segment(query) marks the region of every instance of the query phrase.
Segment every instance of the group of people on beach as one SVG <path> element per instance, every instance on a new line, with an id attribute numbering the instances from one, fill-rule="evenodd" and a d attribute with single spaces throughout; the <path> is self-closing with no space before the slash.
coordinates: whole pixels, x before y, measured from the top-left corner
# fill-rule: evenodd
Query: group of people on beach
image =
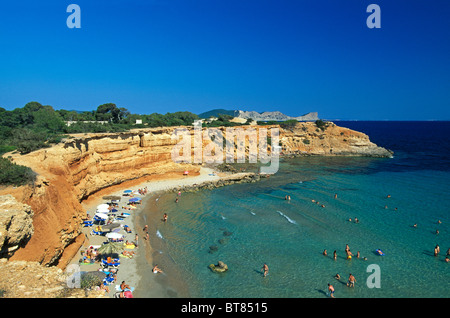
<path id="1" fill-rule="evenodd" d="M 98 287 L 108 293 L 109 289 L 108 285 L 117 280 L 118 266 L 120 263 L 119 259 L 112 259 L 111 257 L 105 258 L 106 256 L 98 252 L 98 249 L 91 245 L 83 253 L 82 263 L 87 263 L 87 259 L 91 264 L 98 261 L 102 267 L 98 271 L 103 271 L 108 273 L 108 282 L 105 281 Z M 119 255 L 129 258 L 133 258 L 136 254 L 136 251 L 126 249 L 133 249 L 138 247 L 139 237 L 137 232 L 134 233 L 134 241 L 122 240 L 118 241 L 124 244 L 124 248 Z M 114 294 L 114 298 L 133 298 L 132 290 L 134 290 L 123 280 L 121 284 L 116 286 L 117 292 Z M 118 201 L 109 203 L 111 212 L 115 209 L 120 209 Z M 148 193 L 147 187 L 139 189 L 134 193 L 141 195 L 144 195 Z M 123 226 L 119 226 L 124 230 L 126 234 L 133 234 L 130 226 L 127 225 Z M 126 207 L 121 208 L 128 210 L 135 208 L 135 202 L 129 202 Z M 146 225 L 143 230 L 144 234 L 144 239 L 149 240 L 148 226 Z M 152 272 L 157 273 L 162 273 L 162 270 L 156 265 L 152 268 Z M 111 214 L 109 219 L 104 220 L 104 224 L 109 224 L 113 223 Z M 110 244 L 115 239 L 110 238 L 103 244 Z M 104 258 L 109 267 L 106 267 L 102 259 Z M 95 226 L 93 223 L 94 219 L 90 222 L 91 226 Z M 110 264 L 116 264 L 110 268 Z M 88 213 L 86 217 L 90 220 Z M 127 193 L 126 196 L 133 196 Z M 165 215 L 165 219 L 167 220 L 167 215 Z"/>
<path id="2" fill-rule="evenodd" d="M 145 187 L 141 189 L 140 187 L 138 190 L 137 190 L 140 195 L 146 195 L 148 191 L 148 189 L 146 185 Z"/>

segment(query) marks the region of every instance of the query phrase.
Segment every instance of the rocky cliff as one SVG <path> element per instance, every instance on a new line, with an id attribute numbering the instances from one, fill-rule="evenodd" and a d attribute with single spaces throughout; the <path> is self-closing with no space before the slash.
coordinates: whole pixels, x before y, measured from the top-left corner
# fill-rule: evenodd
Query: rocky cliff
<path id="1" fill-rule="evenodd" d="M 292 117 L 284 114 L 278 111 L 270 112 L 264 112 L 260 113 L 255 111 L 244 111 L 238 110 L 236 116 L 240 118 L 248 119 L 249 118 L 256 121 L 284 121 L 288 120 L 309 121 L 315 121 L 319 119 L 317 112 L 311 112 L 301 116 Z"/>
<path id="2" fill-rule="evenodd" d="M 141 183 L 154 176 L 173 174 L 181 175 L 186 168 L 194 175 L 200 170 L 199 165 L 174 163 L 170 153 L 178 140 L 171 137 L 175 127 L 134 130 L 122 133 L 79 134 L 71 136 L 59 144 L 47 149 L 43 149 L 24 155 L 10 154 L 15 163 L 31 167 L 38 175 L 35 185 L 15 188 L 7 188 L 0 191 L 0 195 L 11 194 L 20 206 L 14 209 L 0 208 L 18 212 L 9 219 L 20 218 L 24 219 L 20 226 L 9 225 L 9 237 L 0 236 L 3 243 L 2 252 L 11 260 L 19 260 L 34 261 L 44 265 L 55 265 L 64 268 L 73 257 L 84 240 L 80 226 L 82 219 L 86 214 L 81 203 L 92 195 L 101 190 L 116 185 L 123 185 L 130 182 Z M 310 155 L 354 155 L 391 156 L 390 152 L 371 143 L 367 135 L 329 123 L 325 130 L 320 129 L 313 123 L 298 123 L 296 127 L 289 129 L 280 129 L 280 143 L 283 154 Z M 21 239 L 16 234 L 23 231 Z M 6 231 L 2 230 L 4 236 Z"/>
<path id="3" fill-rule="evenodd" d="M 3 189 L 0 194 L 12 194 L 18 201 L 29 205 L 34 212 L 33 219 L 34 233 L 24 247 L 15 251 L 9 259 L 35 261 L 47 265 L 57 265 L 64 268 L 77 251 L 84 240 L 80 230 L 81 219 L 87 215 L 80 203 L 99 190 L 131 180 L 144 182 L 146 177 L 176 172 L 181 174 L 186 167 L 173 162 L 171 158 L 171 150 L 176 141 L 171 139 L 172 129 L 148 129 L 123 133 L 101 134 L 86 134 L 74 135 L 55 146 L 30 153 L 26 155 L 10 154 L 15 163 L 31 167 L 38 175 L 36 183 L 31 186 Z M 192 174 L 199 171 L 199 166 L 188 166 Z"/>
<path id="4" fill-rule="evenodd" d="M 0 196 L 0 258 L 6 258 L 11 256 L 20 246 L 25 246 L 35 231 L 32 222 L 33 212 L 30 206 L 22 203 L 17 202 L 15 198 L 11 195 Z"/>
<path id="5" fill-rule="evenodd" d="M 282 153 L 286 155 L 290 154 L 295 155 L 324 155 L 328 156 L 337 155 L 343 156 L 347 155 L 352 156 L 391 157 L 393 153 L 389 150 L 378 146 L 370 141 L 369 136 L 363 133 L 346 128 L 340 127 L 331 122 L 327 122 L 324 126 L 318 127 L 315 123 L 309 122 L 299 123 L 292 129 L 285 129 L 280 135 L 280 142 Z"/>

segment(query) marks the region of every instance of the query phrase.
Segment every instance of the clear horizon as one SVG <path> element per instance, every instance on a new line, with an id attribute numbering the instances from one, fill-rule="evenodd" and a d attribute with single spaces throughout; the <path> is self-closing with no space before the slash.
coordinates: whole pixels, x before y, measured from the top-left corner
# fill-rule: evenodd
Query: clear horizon
<path id="1" fill-rule="evenodd" d="M 105 1 L 74 1 L 81 9 L 81 28 L 68 28 L 66 21 L 71 13 L 66 11 L 68 4 L 55 1 L 36 2 L 25 0 L 18 3 L 4 3 L 0 12 L 1 41 L 0 106 L 8 110 L 23 107 L 27 102 L 34 101 L 60 109 L 84 111 L 95 110 L 99 105 L 111 102 L 136 114 L 144 114 L 188 111 L 197 114 L 215 109 L 258 111 L 279 111 L 290 116 L 300 116 L 309 112 L 318 112 L 320 118 L 339 120 L 433 120 L 450 121 L 450 2 L 443 0 L 428 2 L 424 0 L 372 1 L 319 1 L 230 0 L 225 3 L 218 0 L 167 1 L 163 0 Z M 367 28 L 367 5 L 377 3 L 381 9 L 381 29 Z"/>

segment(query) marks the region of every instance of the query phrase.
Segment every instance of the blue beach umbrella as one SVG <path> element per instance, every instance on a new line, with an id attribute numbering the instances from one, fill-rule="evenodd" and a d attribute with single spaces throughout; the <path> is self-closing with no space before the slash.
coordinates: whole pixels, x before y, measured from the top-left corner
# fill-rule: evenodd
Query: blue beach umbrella
<path id="1" fill-rule="evenodd" d="M 131 193 L 133 191 L 131 190 L 125 190 L 124 193 Z"/>
<path id="2" fill-rule="evenodd" d="M 129 202 L 136 202 L 141 200 L 141 198 L 136 198 L 138 197 L 129 199 Z"/>

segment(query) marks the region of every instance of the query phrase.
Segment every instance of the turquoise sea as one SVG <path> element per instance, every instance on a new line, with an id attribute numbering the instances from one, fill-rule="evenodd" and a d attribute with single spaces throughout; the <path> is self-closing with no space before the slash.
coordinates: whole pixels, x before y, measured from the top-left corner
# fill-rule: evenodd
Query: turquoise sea
<path id="1" fill-rule="evenodd" d="M 166 272 L 157 281 L 169 292 L 161 297 L 237 298 L 326 298 L 327 283 L 334 284 L 336 298 L 378 297 L 383 298 L 450 297 L 450 263 L 444 262 L 450 244 L 450 122 L 335 122 L 339 125 L 367 133 L 372 141 L 395 152 L 393 158 L 336 157 L 307 157 L 282 160 L 278 173 L 257 183 L 231 185 L 217 189 L 182 194 L 175 204 L 176 193 L 161 194 L 148 199 L 140 223 L 149 225 L 154 262 Z M 207 266 L 222 260 L 230 269 L 224 274 L 213 273 Z M 379 265 L 379 288 L 370 288 L 366 280 L 373 281 L 371 264 Z M 346 285 L 350 272 L 356 279 L 355 289 Z M 269 266 L 269 275 L 264 278 L 261 271 L 264 262 Z M 346 259 L 345 251 L 346 243 L 354 255 L 351 260 Z M 145 279 L 141 286 L 141 297 L 145 297 Z M 163 213 L 168 213 L 168 222 L 161 222 Z M 432 254 L 437 244 L 440 248 L 439 256 Z M 380 256 L 374 252 L 380 248 L 386 255 Z M 337 273 L 341 276 L 340 280 L 333 278 Z M 334 250 L 337 254 L 336 261 L 332 257 Z M 285 200 L 285 195 L 290 195 L 291 201 Z M 328 256 L 321 254 L 326 248 Z"/>

